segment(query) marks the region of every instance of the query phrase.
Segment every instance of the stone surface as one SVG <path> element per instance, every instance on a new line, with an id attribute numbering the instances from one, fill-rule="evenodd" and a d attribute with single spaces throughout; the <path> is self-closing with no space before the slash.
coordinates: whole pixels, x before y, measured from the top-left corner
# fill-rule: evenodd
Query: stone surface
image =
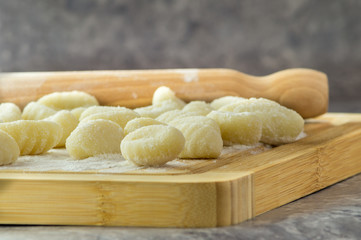
<path id="1" fill-rule="evenodd" d="M 247 0 L 243 1 L 231 0 L 220 1 L 192 0 L 175 1 L 159 0 L 152 1 L 110 0 L 58 0 L 54 1 L 40 0 L 27 1 L 15 0 L 0 0 L 0 71 L 46 71 L 108 69 L 188 68 L 203 68 L 218 67 L 231 68 L 255 75 L 265 75 L 285 68 L 302 67 L 317 69 L 327 73 L 330 80 L 331 103 L 341 99 L 360 99 L 361 81 L 361 29 L 359 25 L 361 21 L 361 1 L 351 0 L 323 0 L 319 1 L 305 0 L 292 1 L 282 0 L 269 1 L 265 0 Z"/>

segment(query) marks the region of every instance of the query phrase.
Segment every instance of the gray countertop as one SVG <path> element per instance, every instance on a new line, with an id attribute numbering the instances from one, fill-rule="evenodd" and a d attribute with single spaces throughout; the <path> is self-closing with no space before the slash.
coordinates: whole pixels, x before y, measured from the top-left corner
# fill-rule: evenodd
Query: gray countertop
<path id="1" fill-rule="evenodd" d="M 263 214 L 255 218 L 231 227 L 186 229 L 176 228 L 148 228 L 116 227 L 70 226 L 20 226 L 4 225 L 0 227 L 0 240 L 17 239 L 34 239 L 38 240 L 53 239 L 74 239 L 78 240 L 89 239 L 97 239 L 101 240 L 110 239 L 114 240 L 121 239 L 234 239 L 361 239 L 361 174 L 357 175 L 320 191 Z M 361 106 L 360 101 L 353 101 L 351 102 L 345 102 L 331 103 L 330 107 L 330 111 L 335 112 L 361 112 Z"/>

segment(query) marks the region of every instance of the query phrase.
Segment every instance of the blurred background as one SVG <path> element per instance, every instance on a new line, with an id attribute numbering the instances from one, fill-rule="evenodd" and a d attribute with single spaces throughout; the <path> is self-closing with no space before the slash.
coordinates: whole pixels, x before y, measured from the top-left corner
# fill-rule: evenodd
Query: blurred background
<path id="1" fill-rule="evenodd" d="M 254 75 L 264 75 L 288 68 L 304 67 L 323 71 L 328 75 L 330 88 L 330 111 L 345 111 L 344 105 L 348 106 L 347 111 L 359 111 L 361 103 L 361 1 L 353 0 L 293 0 L 243 0 L 225 0 L 221 1 L 191 0 L 172 1 L 164 0 L 147 1 L 143 0 L 33 0 L 29 1 L 15 0 L 0 0 L 0 72 L 87 70 L 189 68 L 230 68 Z"/>

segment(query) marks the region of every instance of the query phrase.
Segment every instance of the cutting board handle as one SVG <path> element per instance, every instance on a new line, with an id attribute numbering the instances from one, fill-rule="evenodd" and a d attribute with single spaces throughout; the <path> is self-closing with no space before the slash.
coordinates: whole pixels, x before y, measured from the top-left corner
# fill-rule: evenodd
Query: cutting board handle
<path id="1" fill-rule="evenodd" d="M 219 97 L 230 95 L 246 97 L 263 97 L 276 101 L 285 106 L 295 110 L 305 118 L 317 116 L 326 112 L 328 107 L 328 85 L 327 76 L 321 72 L 309 69 L 290 69 L 281 71 L 262 77 L 253 76 L 229 69 L 174 69 L 170 70 L 129 70 L 62 72 L 0 73 L 0 102 L 14 102 L 23 108 L 28 102 L 36 100 L 46 94 L 57 91 L 82 90 L 95 96 L 102 105 L 120 105 L 130 107 L 137 107 L 151 104 L 152 94 L 157 87 L 164 85 L 174 90 L 179 97 L 187 101 L 195 99 L 209 101 Z"/>

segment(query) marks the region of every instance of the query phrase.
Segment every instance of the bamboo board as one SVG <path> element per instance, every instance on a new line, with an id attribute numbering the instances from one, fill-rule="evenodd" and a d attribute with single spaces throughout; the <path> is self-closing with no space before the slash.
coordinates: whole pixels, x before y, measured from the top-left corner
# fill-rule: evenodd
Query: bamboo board
<path id="1" fill-rule="evenodd" d="M 308 120 L 305 127 L 306 137 L 294 143 L 268 149 L 260 147 L 257 154 L 251 154 L 255 149 L 232 151 L 224 154 L 216 161 L 196 160 L 177 169 L 170 168 L 160 173 L 150 173 L 142 170 L 120 173 L 76 172 L 56 171 L 49 172 L 9 171 L 0 169 L 0 224 L 36 224 L 79 225 L 181 227 L 207 227 L 226 226 L 239 223 L 314 192 L 361 172 L 361 149 L 358 145 L 361 140 L 361 114 L 332 114 L 328 113 L 318 118 Z"/>

